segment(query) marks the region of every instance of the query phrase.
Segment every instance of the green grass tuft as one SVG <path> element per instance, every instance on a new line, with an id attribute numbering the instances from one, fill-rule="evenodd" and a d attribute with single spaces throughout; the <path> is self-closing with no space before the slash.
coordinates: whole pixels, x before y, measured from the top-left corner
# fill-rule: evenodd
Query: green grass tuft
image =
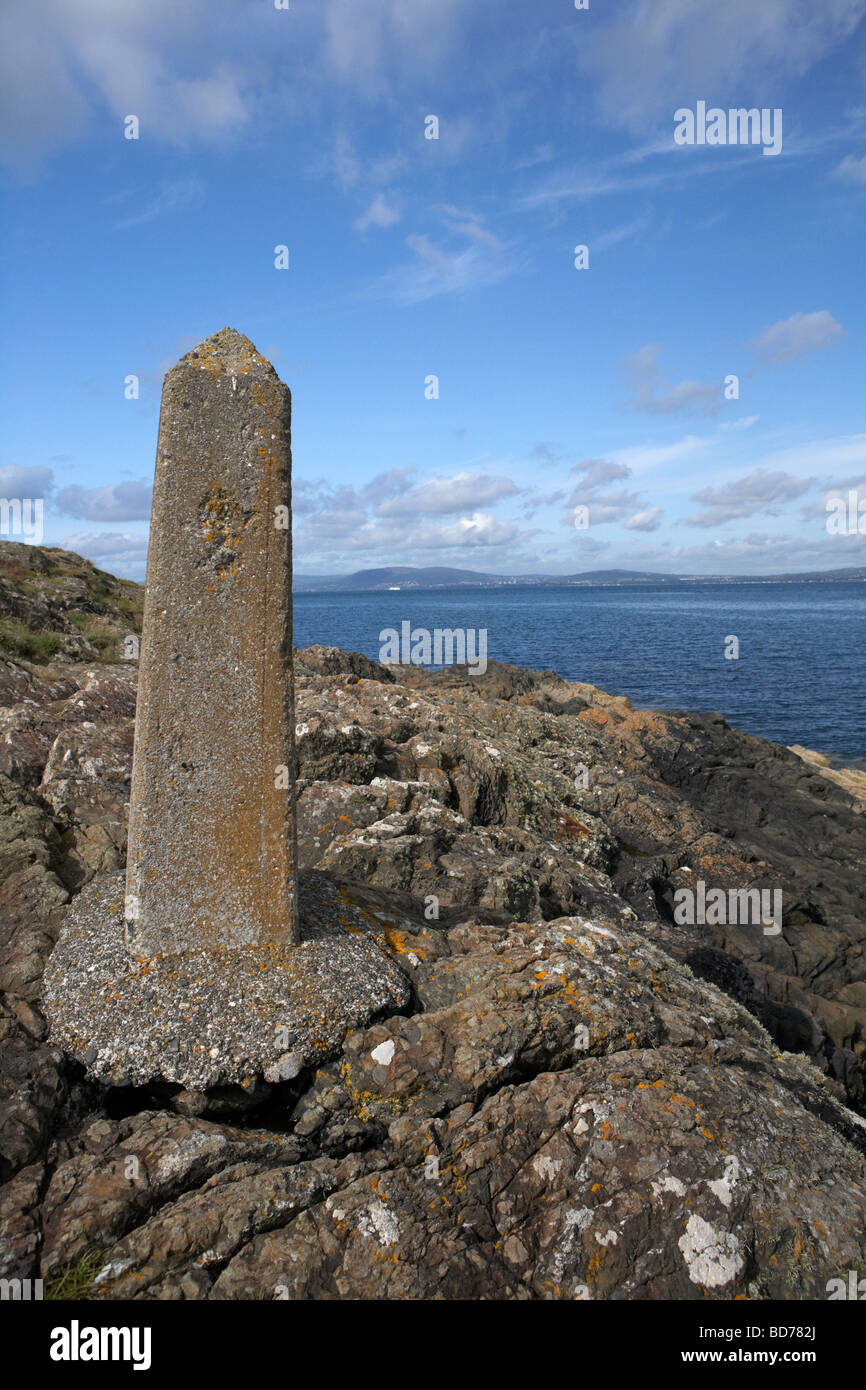
<path id="1" fill-rule="evenodd" d="M 9 652 L 36 661 L 45 661 L 55 654 L 61 645 L 62 639 L 59 634 L 46 630 L 33 630 L 22 623 L 10 618 L 2 618 L 0 622 L 0 646 Z"/>
<path id="2" fill-rule="evenodd" d="M 44 1287 L 44 1300 L 49 1301 L 59 1301 L 84 1300 L 95 1297 L 93 1287 L 94 1279 L 104 1263 L 104 1257 L 101 1251 L 95 1250 L 89 1252 L 80 1259 L 59 1268 L 46 1279 Z"/>

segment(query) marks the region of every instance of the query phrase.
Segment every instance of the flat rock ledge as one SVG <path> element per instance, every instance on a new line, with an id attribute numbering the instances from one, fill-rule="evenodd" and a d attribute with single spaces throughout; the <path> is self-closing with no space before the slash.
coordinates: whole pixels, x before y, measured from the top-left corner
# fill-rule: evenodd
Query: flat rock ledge
<path id="1" fill-rule="evenodd" d="M 348 921 L 344 905 L 308 901 L 308 939 L 287 951 L 227 950 L 218 954 L 198 952 L 136 960 L 128 955 L 123 938 L 124 873 L 116 873 L 93 880 L 71 905 L 44 976 L 44 999 L 53 1043 L 87 1067 L 90 1077 L 113 1085 L 142 1085 L 161 1079 L 198 1092 L 225 1085 L 253 1086 L 261 1079 L 272 1082 L 291 1079 L 307 1066 L 321 1063 L 336 1054 L 349 1031 L 366 1025 L 383 1011 L 398 1012 L 410 1002 L 411 988 L 405 976 L 358 925 Z"/>

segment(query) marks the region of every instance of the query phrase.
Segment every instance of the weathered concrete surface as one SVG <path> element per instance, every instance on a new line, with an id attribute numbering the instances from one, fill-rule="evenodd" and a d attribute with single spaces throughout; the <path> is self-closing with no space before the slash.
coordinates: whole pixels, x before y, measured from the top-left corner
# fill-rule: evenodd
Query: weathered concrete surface
<path id="1" fill-rule="evenodd" d="M 85 1064 L 93 1077 L 116 1084 L 140 1085 L 160 1078 L 198 1092 L 229 1084 L 250 1087 L 259 1081 L 278 1082 L 294 1078 L 306 1067 L 334 1055 L 349 1030 L 366 1024 L 380 1012 L 398 1010 L 408 1005 L 412 994 L 405 976 L 365 932 L 361 915 L 349 916 L 335 888 L 330 896 L 314 891 L 305 904 L 303 943 L 280 952 L 272 946 L 131 959 L 122 943 L 123 875 L 101 875 L 78 894 L 66 918 L 58 944 L 46 968 L 43 987 L 53 1043 Z"/>
<path id="2" fill-rule="evenodd" d="M 246 337 L 225 328 L 185 356 L 166 376 L 162 398 L 144 614 L 128 850 L 126 940 L 134 956 L 147 957 L 191 951 L 286 945 L 296 941 L 290 524 L 291 487 L 291 393 Z"/>

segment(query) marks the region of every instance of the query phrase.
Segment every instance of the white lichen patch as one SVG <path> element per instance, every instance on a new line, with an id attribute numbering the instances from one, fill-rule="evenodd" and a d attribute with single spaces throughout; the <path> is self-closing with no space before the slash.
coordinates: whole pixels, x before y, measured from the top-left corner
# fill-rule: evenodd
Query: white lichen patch
<path id="1" fill-rule="evenodd" d="M 397 1244 L 399 1237 L 399 1226 L 395 1215 L 384 1205 L 375 1203 L 360 1214 L 359 1225 L 360 1232 L 369 1238 L 375 1237 L 381 1246 L 386 1247 Z"/>
<path id="2" fill-rule="evenodd" d="M 550 1267 L 553 1278 L 558 1282 L 562 1280 L 566 1268 L 571 1258 L 579 1237 L 592 1221 L 593 1212 L 591 1208 L 576 1208 L 566 1213 L 561 1231 L 551 1257 Z"/>
<path id="3" fill-rule="evenodd" d="M 686 1187 L 684 1183 L 674 1176 L 666 1175 L 663 1179 L 655 1181 L 652 1185 L 653 1194 L 658 1197 L 664 1193 L 669 1192 L 673 1193 L 678 1196 L 684 1196 L 686 1192 Z"/>
<path id="4" fill-rule="evenodd" d="M 740 1176 L 740 1166 L 739 1161 L 735 1155 L 730 1155 L 726 1161 L 723 1175 L 719 1180 L 707 1181 L 707 1185 L 726 1209 L 731 1206 L 733 1195 L 733 1190 Z"/>
<path id="5" fill-rule="evenodd" d="M 693 1215 L 689 1218 L 685 1232 L 678 1242 L 688 1269 L 690 1279 L 693 1283 L 709 1288 L 720 1287 L 730 1282 L 745 1265 L 739 1253 L 739 1243 L 733 1234 L 715 1228 L 698 1215 Z"/>
<path id="6" fill-rule="evenodd" d="M 563 1161 L 558 1159 L 554 1159 L 547 1155 L 539 1154 L 532 1161 L 532 1167 L 537 1174 L 544 1180 L 549 1182 L 554 1180 L 556 1176 L 563 1166 Z"/>
<path id="7" fill-rule="evenodd" d="M 211 1135 L 201 1134 L 191 1136 L 173 1150 L 162 1155 L 155 1167 L 151 1176 L 151 1184 L 155 1185 L 166 1181 L 191 1169 L 194 1157 L 200 1155 L 204 1157 L 213 1153 L 215 1149 L 223 1148 L 228 1142 L 224 1135 L 217 1134 Z"/>
<path id="8" fill-rule="evenodd" d="M 613 940 L 617 939 L 615 933 L 600 925 L 592 922 L 581 919 L 580 925 L 583 930 L 588 931 L 600 936 L 609 938 Z"/>

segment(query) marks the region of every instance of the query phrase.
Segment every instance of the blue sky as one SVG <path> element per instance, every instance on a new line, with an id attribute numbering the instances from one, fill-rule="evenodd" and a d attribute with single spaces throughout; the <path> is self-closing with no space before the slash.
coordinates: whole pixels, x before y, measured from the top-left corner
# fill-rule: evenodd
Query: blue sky
<path id="1" fill-rule="evenodd" d="M 686 573 L 765 573 L 866 563 L 866 535 L 827 533 L 826 495 L 866 489 L 864 222 L 866 211 L 866 0 L 592 0 L 585 11 L 566 0 L 295 0 L 279 11 L 271 0 L 34 0 L 0 17 L 3 187 L 2 496 L 45 498 L 44 542 L 77 550 L 115 573 L 143 579 L 162 374 L 188 349 L 226 324 L 248 335 L 293 389 L 296 571 L 332 574 L 384 564 L 452 565 L 502 573 L 564 573 L 612 566 Z M 782 110 L 783 149 L 774 157 L 754 145 L 677 145 L 674 112 L 707 107 Z M 275 269 L 276 246 L 289 246 L 290 269 Z M 139 139 L 123 138 L 126 116 L 139 117 Z M 125 400 L 124 379 L 140 378 L 140 398 Z M 589 247 L 589 268 L 575 269 L 575 246 Z M 739 399 L 725 399 L 724 381 L 738 376 Z M 429 115 L 439 118 L 439 139 L 424 138 Z M 424 395 L 429 376 L 439 377 L 438 400 Z M 588 526 L 574 527 L 578 506 L 588 507 Z"/>

